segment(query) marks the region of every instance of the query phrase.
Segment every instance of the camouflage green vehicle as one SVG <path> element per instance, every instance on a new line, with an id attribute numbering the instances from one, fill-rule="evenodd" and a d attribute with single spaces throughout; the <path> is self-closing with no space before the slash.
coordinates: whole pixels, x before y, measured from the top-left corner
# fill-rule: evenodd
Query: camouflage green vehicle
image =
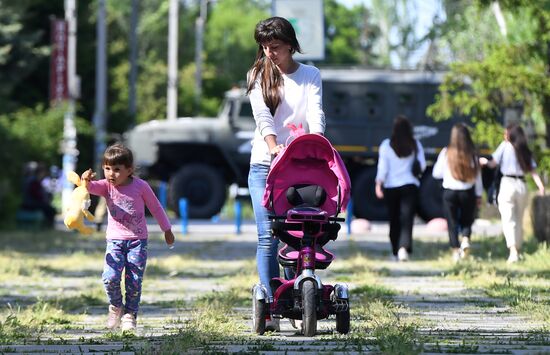
<path id="1" fill-rule="evenodd" d="M 452 124 L 465 118 L 455 118 L 441 122 L 435 122 L 426 115 L 426 109 L 432 102 L 445 73 L 424 71 L 386 71 L 348 68 L 344 69 L 321 69 L 323 84 L 323 106 L 326 117 L 326 136 L 338 150 L 345 162 L 352 180 L 353 213 L 357 217 L 372 220 L 387 220 L 387 213 L 384 203 L 375 197 L 374 190 L 378 145 L 390 135 L 394 117 L 399 114 L 408 116 L 415 128 L 415 136 L 421 140 L 430 166 L 443 146 L 446 146 Z M 146 177 L 168 182 L 168 202 L 171 209 L 178 211 L 178 200 L 182 197 L 188 198 L 190 218 L 208 218 L 219 213 L 227 198 L 229 186 L 246 187 L 252 137 L 255 127 L 250 104 L 244 90 L 235 89 L 227 93 L 217 118 L 194 117 L 171 120 L 155 120 L 137 126 L 126 134 L 126 141 L 135 154 L 136 162 Z M 426 220 L 442 216 L 440 182 L 432 179 L 430 167 L 423 176 L 420 190 L 419 215 Z"/>

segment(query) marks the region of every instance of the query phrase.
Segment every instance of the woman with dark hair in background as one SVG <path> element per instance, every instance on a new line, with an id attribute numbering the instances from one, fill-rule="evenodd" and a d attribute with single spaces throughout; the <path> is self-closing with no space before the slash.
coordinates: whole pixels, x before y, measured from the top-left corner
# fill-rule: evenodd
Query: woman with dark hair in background
<path id="1" fill-rule="evenodd" d="M 379 199 L 385 198 L 388 209 L 390 222 L 390 238 L 393 256 L 397 261 L 407 261 L 412 250 L 412 233 L 414 218 L 416 211 L 418 188 L 420 184 L 419 178 L 413 174 L 413 164 L 417 158 L 420 164 L 421 171 L 425 171 L 426 163 L 423 148 L 420 142 L 413 137 L 413 131 L 411 123 L 405 116 L 400 115 L 395 118 L 391 138 L 383 141 L 379 148 L 379 156 L 377 170 L 375 192 Z"/>
<path id="2" fill-rule="evenodd" d="M 432 174 L 434 178 L 443 179 L 443 208 L 448 227 L 449 240 L 453 253 L 453 260 L 457 262 L 468 254 L 473 223 L 475 219 L 476 210 L 480 203 L 483 187 L 477 153 L 467 126 L 462 123 L 457 123 L 452 128 L 448 146 L 441 151 L 433 168 Z M 459 244 L 458 234 L 462 234 L 462 239 Z"/>
<path id="3" fill-rule="evenodd" d="M 541 195 L 546 191 L 540 177 L 536 171 L 536 164 L 532 157 L 532 153 L 528 146 L 526 136 L 521 126 L 516 123 L 511 123 L 505 128 L 504 139 L 492 155 L 492 160 L 483 157 L 479 160 L 481 165 L 486 165 L 493 168 L 498 166 L 502 175 L 497 201 L 500 214 L 503 231 L 509 251 L 508 263 L 518 262 L 523 239 L 523 217 L 527 204 L 527 186 L 525 182 L 525 174 L 530 173 Z"/>
<path id="4" fill-rule="evenodd" d="M 317 68 L 297 62 L 293 58 L 293 54 L 301 51 L 294 29 L 288 20 L 280 17 L 272 17 L 258 23 L 255 29 L 254 37 L 258 47 L 255 61 L 247 76 L 247 86 L 256 126 L 252 147 L 248 182 L 258 233 L 257 256 L 257 268 L 261 284 L 265 287 L 269 297 L 272 298 L 272 291 L 269 283 L 271 279 L 280 275 L 279 265 L 277 261 L 278 240 L 272 237 L 268 211 L 262 204 L 262 199 L 266 185 L 266 181 L 272 158 L 281 152 L 291 132 L 291 126 L 302 126 L 306 133 L 324 134 L 325 119 L 322 107 L 322 86 L 320 72 Z M 279 331 L 279 319 L 269 319 L 266 323 L 266 329 Z"/>

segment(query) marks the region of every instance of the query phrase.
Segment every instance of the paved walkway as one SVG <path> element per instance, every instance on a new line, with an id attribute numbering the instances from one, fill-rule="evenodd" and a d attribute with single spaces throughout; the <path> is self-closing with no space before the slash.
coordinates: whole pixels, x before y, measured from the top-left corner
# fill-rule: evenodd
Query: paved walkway
<path id="1" fill-rule="evenodd" d="M 347 235 L 345 226 L 338 240 L 330 245 L 337 256 L 339 251 L 360 250 L 381 260 L 377 267 L 387 271 L 382 283 L 398 293 L 393 299 L 395 303 L 405 305 L 399 317 L 416 317 L 425 321 L 420 328 L 420 334 L 430 335 L 432 340 L 424 345 L 425 353 L 508 353 L 517 354 L 550 353 L 550 342 L 546 333 L 541 331 L 543 325 L 527 317 L 514 314 L 498 300 L 489 298 L 483 294 L 466 288 L 462 282 L 441 277 L 441 271 L 428 268 L 422 262 L 395 263 L 387 260 L 389 245 L 387 237 L 387 225 L 383 223 L 373 223 L 369 231 Z M 170 251 L 159 240 L 150 242 L 150 255 L 181 253 L 213 262 L 246 259 L 255 254 L 256 245 L 255 226 L 248 221 L 242 225 L 242 234 L 236 236 L 234 224 L 230 222 L 213 224 L 194 221 L 188 225 L 189 234 L 184 236 L 178 235 L 175 249 Z M 207 291 L 221 290 L 226 286 L 216 282 L 217 278 L 197 278 L 190 275 L 172 275 L 168 279 L 155 281 L 155 302 L 166 301 L 166 306 L 147 306 L 152 296 L 144 292 L 138 334 L 144 336 L 161 337 L 172 332 L 174 326 L 167 323 L 178 311 L 184 318 L 187 310 L 168 306 L 180 301 L 184 293 L 184 299 L 192 299 Z M 66 343 L 61 345 L 35 344 L 13 344 L 0 346 L 0 353 L 133 353 L 147 347 L 146 343 L 136 342 L 129 346 L 117 340 L 94 345 L 94 340 L 104 334 L 105 306 L 88 308 L 88 314 L 82 322 L 80 330 L 71 329 L 63 333 L 53 335 L 52 339 L 64 339 Z M 297 334 L 287 321 L 283 321 L 281 333 L 268 338 L 270 346 L 262 350 L 263 342 L 242 344 L 212 343 L 208 351 L 274 354 L 358 353 L 379 352 L 376 347 L 365 343 L 347 347 L 341 341 L 323 340 L 323 336 L 334 326 L 334 320 L 319 322 L 319 336 L 315 338 L 306 338 Z M 425 224 L 417 224 L 414 229 L 418 240 L 428 240 L 446 242 L 446 231 L 431 231 Z M 41 292 L 43 297 L 48 297 L 62 285 L 63 289 L 81 288 L 78 277 L 57 280 L 55 285 L 45 285 Z M 477 220 L 474 229 L 475 233 L 490 236 L 500 235 L 499 225 Z M 249 309 L 237 309 L 248 328 Z M 182 230 L 175 223 L 175 233 Z M 442 340 L 433 342 L 433 335 Z M 196 353 L 202 353 L 205 349 L 196 349 Z M 18 285 L 3 285 L 8 288 Z"/>

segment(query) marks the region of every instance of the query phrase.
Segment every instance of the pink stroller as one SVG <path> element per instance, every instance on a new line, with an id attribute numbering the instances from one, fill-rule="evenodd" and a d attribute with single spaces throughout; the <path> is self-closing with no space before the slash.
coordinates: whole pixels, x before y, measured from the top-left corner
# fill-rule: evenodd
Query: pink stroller
<path id="1" fill-rule="evenodd" d="M 324 285 L 314 270 L 327 268 L 334 259 L 334 255 L 322 247 L 330 241 L 336 239 L 343 219 L 336 216 L 345 209 L 350 197 L 350 180 L 345 167 L 339 155 L 326 138 L 315 134 L 304 134 L 294 139 L 273 161 L 268 176 L 263 202 L 264 206 L 271 210 L 272 232 L 274 237 L 278 238 L 286 244 L 278 252 L 278 260 L 281 265 L 294 271 L 295 275 L 293 279 L 273 278 L 269 285 L 274 293 L 271 303 L 263 285 L 258 284 L 253 287 L 253 328 L 256 333 L 261 334 L 265 332 L 266 317 L 281 318 L 288 318 L 292 321 L 302 319 L 302 331 L 305 336 L 314 336 L 317 329 L 317 320 L 328 318 L 331 314 L 336 314 L 336 331 L 344 334 L 349 332 L 350 318 L 348 289 L 346 285 Z"/>

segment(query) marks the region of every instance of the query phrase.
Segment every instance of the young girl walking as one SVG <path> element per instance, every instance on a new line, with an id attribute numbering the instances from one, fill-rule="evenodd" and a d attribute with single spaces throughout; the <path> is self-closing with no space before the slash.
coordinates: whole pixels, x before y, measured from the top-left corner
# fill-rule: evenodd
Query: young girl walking
<path id="1" fill-rule="evenodd" d="M 107 242 L 104 267 L 102 278 L 109 301 L 107 328 L 116 329 L 121 325 L 122 331 L 134 331 L 136 327 L 136 322 L 141 294 L 143 277 L 146 265 L 147 257 L 148 233 L 144 207 L 146 206 L 159 224 L 161 229 L 164 233 L 166 243 L 171 246 L 175 240 L 168 217 L 147 182 L 133 175 L 134 171 L 133 155 L 130 149 L 121 144 L 115 144 L 108 147 L 104 153 L 102 165 L 105 178 L 101 180 L 93 181 L 95 174 L 90 168 L 82 174 L 82 179 L 89 181 L 88 188 L 90 194 L 102 196 L 106 199 L 108 211 L 108 221 L 106 235 Z M 121 277 L 125 269 L 125 303 L 123 299 L 121 289 Z"/>
<path id="2" fill-rule="evenodd" d="M 459 123 L 453 126 L 448 146 L 441 151 L 433 168 L 432 175 L 438 179 L 443 179 L 443 211 L 447 221 L 449 238 L 453 259 L 456 263 L 467 255 L 470 249 L 470 240 L 477 207 L 481 202 L 482 186 L 481 174 L 475 147 L 470 135 L 468 128 L 465 124 Z M 462 236 L 462 241 L 458 240 L 459 232 Z"/>

